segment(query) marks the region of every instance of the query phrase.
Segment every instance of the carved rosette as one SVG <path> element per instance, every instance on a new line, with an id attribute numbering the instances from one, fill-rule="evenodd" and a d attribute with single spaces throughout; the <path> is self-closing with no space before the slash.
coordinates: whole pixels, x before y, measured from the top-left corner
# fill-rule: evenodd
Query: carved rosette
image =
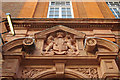
<path id="1" fill-rule="evenodd" d="M 97 68 L 90 68 L 92 67 L 88 68 L 82 68 L 84 67 L 80 68 L 68 68 L 76 71 L 77 71 L 81 73 L 82 73 L 90 78 L 98 78 L 98 72 Z"/>

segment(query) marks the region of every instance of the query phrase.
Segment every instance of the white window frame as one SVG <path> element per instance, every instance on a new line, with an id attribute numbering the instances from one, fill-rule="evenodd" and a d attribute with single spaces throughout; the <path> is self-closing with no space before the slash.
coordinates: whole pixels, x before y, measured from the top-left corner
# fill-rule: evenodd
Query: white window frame
<path id="1" fill-rule="evenodd" d="M 59 8 L 59 18 L 62 18 L 62 8 L 70 8 L 71 10 L 71 15 L 72 17 L 70 18 L 74 18 L 74 15 L 72 5 L 72 1 L 70 0 L 50 0 L 49 3 L 48 11 L 47 18 L 49 18 L 50 10 L 50 8 Z M 56 1 L 61 2 L 62 1 L 66 3 L 65 4 L 67 3 L 66 2 L 70 2 L 70 5 L 66 6 L 67 5 L 62 5 L 59 6 L 55 5 L 51 5 L 51 2 L 58 2 Z M 53 18 L 54 18 L 54 17 L 53 16 Z"/>

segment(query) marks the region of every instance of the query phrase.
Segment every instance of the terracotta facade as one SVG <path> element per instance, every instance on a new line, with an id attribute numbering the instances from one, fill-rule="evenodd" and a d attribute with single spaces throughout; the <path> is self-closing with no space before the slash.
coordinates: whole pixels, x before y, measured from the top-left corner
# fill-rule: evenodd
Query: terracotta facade
<path id="1" fill-rule="evenodd" d="M 24 4 L 20 11 L 20 15 L 16 14 L 18 16 L 14 18 L 12 18 L 12 22 L 15 30 L 16 35 L 12 36 L 11 32 L 6 33 L 2 35 L 3 41 L 4 39 L 5 44 L 2 45 L 2 49 L 0 57 L 1 57 L 2 69 L 2 75 L 0 75 L 3 79 L 7 78 L 8 79 L 27 79 L 31 78 L 36 80 L 43 79 L 48 80 L 46 79 L 51 78 L 58 79 L 58 78 L 67 80 L 78 79 L 84 80 L 89 79 L 102 79 L 104 80 L 109 79 L 107 80 L 114 79 L 120 79 L 120 55 L 119 51 L 120 47 L 120 33 L 119 35 L 120 29 L 120 21 L 119 19 L 115 19 L 113 15 L 108 8 L 108 6 L 104 3 L 106 2 L 96 3 L 97 2 L 91 3 L 80 3 L 82 5 L 84 5 L 85 11 L 85 15 L 84 12 L 79 12 L 78 8 L 81 7 L 83 10 L 83 6 L 78 5 L 79 3 L 75 2 L 73 2 L 74 7 L 73 7 L 75 14 L 75 18 L 70 18 L 65 19 L 59 18 L 45 18 L 47 13 L 48 7 L 46 7 L 49 3 L 38 3 L 33 2 L 31 3 L 24 3 Z M 3 18 L 4 22 L 2 23 L 3 31 L 9 30 L 9 25 L 6 18 L 4 16 Z M 91 5 L 95 7 L 94 9 L 99 10 L 93 15 L 91 14 L 93 10 L 89 10 L 87 7 Z M 100 11 L 103 9 L 106 9 L 110 12 L 108 13 Z M 40 14 L 38 14 L 42 4 L 45 8 L 41 8 L 44 10 L 41 10 Z M 103 4 L 107 6 L 107 8 L 103 8 Z M 32 10 L 28 10 L 26 14 L 26 9 L 27 9 L 29 8 Z M 80 7 L 75 8 L 74 9 L 75 5 Z M 32 7 L 28 7 L 28 5 L 32 5 Z M 102 12 L 98 14 L 99 11 Z M 4 3 L 2 4 L 6 4 L 8 3 Z M 41 12 L 45 12 L 44 14 Z M 40 6 L 38 7 L 35 6 Z"/>

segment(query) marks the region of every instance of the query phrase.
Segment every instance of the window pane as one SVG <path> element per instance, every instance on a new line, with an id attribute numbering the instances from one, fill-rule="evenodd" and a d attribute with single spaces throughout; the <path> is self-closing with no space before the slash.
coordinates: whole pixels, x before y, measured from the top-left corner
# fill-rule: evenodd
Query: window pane
<path id="1" fill-rule="evenodd" d="M 110 4 L 114 2 L 109 2 Z"/>
<path id="2" fill-rule="evenodd" d="M 67 11 L 71 11 L 71 9 L 69 8 L 67 8 Z"/>
<path id="3" fill-rule="evenodd" d="M 115 8 L 113 8 L 114 11 L 119 11 Z"/>
<path id="4" fill-rule="evenodd" d="M 66 9 L 64 8 L 62 8 L 62 11 L 66 11 Z"/>
<path id="5" fill-rule="evenodd" d="M 56 2 L 56 5 L 60 5 L 61 3 L 60 2 Z"/>
<path id="6" fill-rule="evenodd" d="M 71 18 L 73 17 L 68 15 L 67 18 Z"/>
<path id="7" fill-rule="evenodd" d="M 118 15 L 120 15 L 120 13 L 115 13 Z"/>
<path id="8" fill-rule="evenodd" d="M 66 5 L 70 5 L 70 2 L 66 2 Z"/>
<path id="9" fill-rule="evenodd" d="M 61 2 L 61 5 L 65 5 L 65 2 Z"/>
<path id="10" fill-rule="evenodd" d="M 50 15 L 53 15 L 55 13 L 52 11 L 50 11 Z"/>
<path id="11" fill-rule="evenodd" d="M 54 11 L 54 8 L 50 8 L 50 11 Z"/>
<path id="12" fill-rule="evenodd" d="M 56 10 L 55 15 L 59 15 L 59 12 L 57 11 Z"/>
<path id="13" fill-rule="evenodd" d="M 112 14 L 117 15 L 115 13 Z"/>
<path id="14" fill-rule="evenodd" d="M 66 18 L 66 16 L 62 15 L 62 18 Z"/>
<path id="15" fill-rule="evenodd" d="M 62 11 L 62 15 L 66 15 L 66 12 L 64 11 Z"/>
<path id="16" fill-rule="evenodd" d="M 70 10 L 68 13 L 67 11 L 67 15 L 71 15 L 71 14 Z"/>
<path id="17" fill-rule="evenodd" d="M 51 5 L 55 5 L 55 2 L 51 2 Z"/>
<path id="18" fill-rule="evenodd" d="M 59 11 L 59 8 L 55 8 L 55 11 Z"/>
<path id="19" fill-rule="evenodd" d="M 53 18 L 52 14 L 51 16 L 50 14 L 49 18 Z"/>
<path id="20" fill-rule="evenodd" d="M 53 17 L 58 18 L 59 18 L 59 15 L 56 15 Z"/>

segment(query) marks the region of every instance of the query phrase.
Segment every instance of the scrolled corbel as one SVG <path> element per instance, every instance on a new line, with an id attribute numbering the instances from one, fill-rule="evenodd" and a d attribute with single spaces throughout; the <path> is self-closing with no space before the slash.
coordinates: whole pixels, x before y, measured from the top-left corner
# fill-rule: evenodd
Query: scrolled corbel
<path id="1" fill-rule="evenodd" d="M 86 41 L 85 50 L 88 52 L 94 52 L 97 44 L 97 41 L 96 40 L 92 38 L 88 38 Z"/>
<path id="2" fill-rule="evenodd" d="M 35 48 L 34 39 L 32 38 L 27 38 L 23 40 L 23 48 L 26 53 L 31 54 L 32 54 Z"/>

